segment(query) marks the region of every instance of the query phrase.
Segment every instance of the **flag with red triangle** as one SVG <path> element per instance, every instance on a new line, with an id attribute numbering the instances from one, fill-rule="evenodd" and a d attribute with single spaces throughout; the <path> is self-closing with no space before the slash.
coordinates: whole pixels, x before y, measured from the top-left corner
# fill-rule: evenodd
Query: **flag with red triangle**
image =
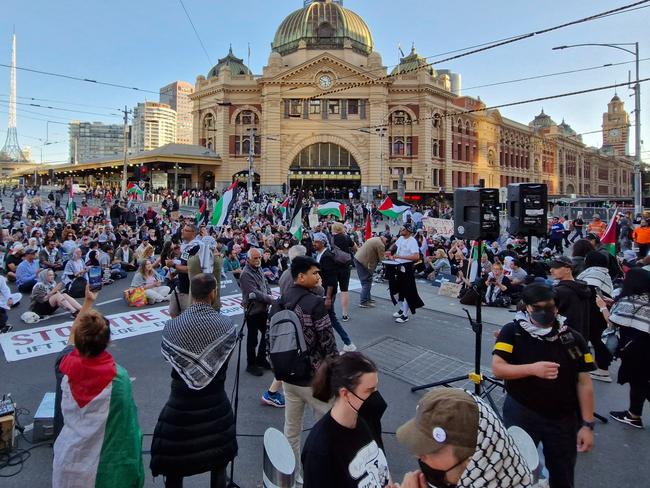
<path id="1" fill-rule="evenodd" d="M 607 249 L 612 256 L 616 255 L 617 228 L 617 224 L 620 216 L 618 211 L 615 211 L 614 214 L 601 238 L 601 243 L 603 247 Z"/>
<path id="2" fill-rule="evenodd" d="M 283 216 L 283 219 L 287 220 L 286 219 L 288 215 L 289 203 L 289 198 L 287 197 L 280 205 L 279 209 Z"/>

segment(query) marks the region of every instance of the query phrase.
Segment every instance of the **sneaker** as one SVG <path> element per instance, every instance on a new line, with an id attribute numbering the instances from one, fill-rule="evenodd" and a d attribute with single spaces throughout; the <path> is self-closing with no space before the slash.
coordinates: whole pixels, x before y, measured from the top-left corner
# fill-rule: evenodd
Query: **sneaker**
<path id="1" fill-rule="evenodd" d="M 401 315 L 395 319 L 395 322 L 401 324 L 409 321 L 409 318 L 410 317 Z"/>
<path id="2" fill-rule="evenodd" d="M 283 394 L 279 392 L 271 392 L 267 391 L 261 396 L 261 401 L 265 404 L 278 408 L 285 408 L 285 399 Z"/>
<path id="3" fill-rule="evenodd" d="M 361 308 L 371 308 L 372 306 L 373 305 L 369 302 L 362 302 L 364 303 L 360 303 L 359 306 Z"/>
<path id="4" fill-rule="evenodd" d="M 372 304 L 376 303 L 376 300 L 372 298 L 368 301 Z"/>
<path id="5" fill-rule="evenodd" d="M 594 380 L 608 383 L 612 383 L 612 379 L 610 375 L 608 370 L 600 369 L 595 369 L 597 370 L 591 372 L 590 375 L 593 381 Z"/>
<path id="6" fill-rule="evenodd" d="M 341 319 L 344 323 L 345 322 L 349 321 L 349 316 L 347 315 L 342 315 Z"/>
<path id="7" fill-rule="evenodd" d="M 0 334 L 5 333 L 7 333 L 13 330 L 13 325 L 6 324 L 4 327 L 0 328 Z"/>
<path id="8" fill-rule="evenodd" d="M 256 365 L 248 365 L 245 371 L 254 376 L 263 376 L 263 369 Z"/>
<path id="9" fill-rule="evenodd" d="M 353 352 L 357 350 L 357 346 L 352 343 L 343 346 L 343 352 Z"/>
<path id="10" fill-rule="evenodd" d="M 610 417 L 615 420 L 622 423 L 626 424 L 639 429 L 643 429 L 644 427 L 641 418 L 634 418 L 630 417 L 628 411 L 610 411 Z"/>
<path id="11" fill-rule="evenodd" d="M 395 318 L 403 317 L 403 314 L 401 310 L 398 311 L 393 313 L 392 316 Z"/>

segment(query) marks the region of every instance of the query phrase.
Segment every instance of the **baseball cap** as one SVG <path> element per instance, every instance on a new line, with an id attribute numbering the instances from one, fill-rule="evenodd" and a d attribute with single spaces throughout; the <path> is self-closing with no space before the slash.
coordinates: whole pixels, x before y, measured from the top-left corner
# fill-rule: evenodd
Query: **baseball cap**
<path id="1" fill-rule="evenodd" d="M 410 233 L 414 233 L 414 229 L 412 224 L 408 223 L 405 224 L 401 227 L 406 230 Z"/>
<path id="2" fill-rule="evenodd" d="M 24 253 L 27 254 L 35 254 L 36 252 L 33 248 L 29 247 L 27 248 L 25 248 Z"/>
<path id="3" fill-rule="evenodd" d="M 550 261 L 549 266 L 551 268 L 557 268 L 566 267 L 573 268 L 573 263 L 571 259 L 569 257 L 565 256 L 557 256 Z"/>
<path id="4" fill-rule="evenodd" d="M 315 232 L 312 238 L 313 241 L 319 241 L 327 243 L 327 238 L 325 234 L 321 232 Z"/>
<path id="5" fill-rule="evenodd" d="M 19 242 L 15 242 L 12 246 L 12 251 L 14 251 L 14 252 L 23 250 L 24 248 L 23 244 Z"/>
<path id="6" fill-rule="evenodd" d="M 415 417 L 401 426 L 396 432 L 398 441 L 410 449 L 414 455 L 418 456 L 435 453 L 446 445 L 450 445 L 472 449 L 476 447 L 478 434 L 479 412 L 477 404 L 473 397 L 462 389 L 450 388 L 443 388 L 430 392 L 420 400 L 416 408 L 416 413 Z"/>

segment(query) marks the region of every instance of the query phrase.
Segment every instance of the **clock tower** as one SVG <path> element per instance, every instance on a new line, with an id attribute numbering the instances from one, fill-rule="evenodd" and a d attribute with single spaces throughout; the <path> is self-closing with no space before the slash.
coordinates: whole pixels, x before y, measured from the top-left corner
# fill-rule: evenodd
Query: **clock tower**
<path id="1" fill-rule="evenodd" d="M 624 156 L 628 154 L 629 131 L 630 124 L 629 115 L 624 108 L 624 103 L 616 93 L 609 103 L 607 112 L 603 114 L 603 122 L 602 126 L 603 140 L 603 149 L 607 150 L 617 156 Z"/>

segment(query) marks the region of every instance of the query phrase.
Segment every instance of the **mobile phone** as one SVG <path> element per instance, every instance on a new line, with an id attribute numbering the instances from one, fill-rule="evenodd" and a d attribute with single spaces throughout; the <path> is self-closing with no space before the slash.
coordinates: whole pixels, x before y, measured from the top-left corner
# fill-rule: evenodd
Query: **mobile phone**
<path id="1" fill-rule="evenodd" d="M 101 290 L 103 277 L 102 268 L 99 266 L 90 266 L 88 273 L 89 280 L 89 284 L 91 291 L 96 291 Z"/>

